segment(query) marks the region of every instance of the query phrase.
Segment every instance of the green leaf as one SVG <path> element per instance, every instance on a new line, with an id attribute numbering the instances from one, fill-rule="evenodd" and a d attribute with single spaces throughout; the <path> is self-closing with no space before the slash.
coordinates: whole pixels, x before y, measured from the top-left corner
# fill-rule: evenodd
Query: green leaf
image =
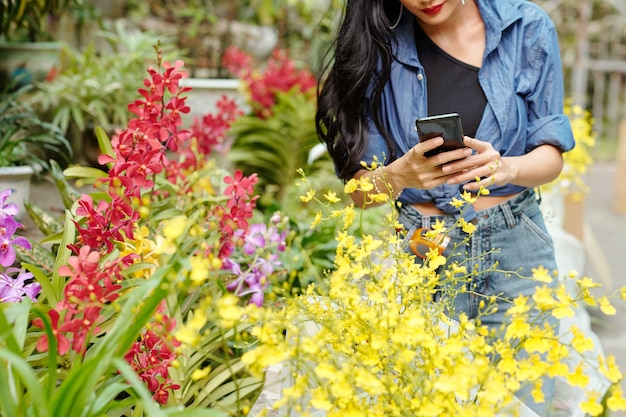
<path id="1" fill-rule="evenodd" d="M 32 273 L 37 282 L 41 285 L 43 296 L 44 294 L 45 298 L 51 306 L 55 306 L 58 301 L 57 294 L 47 274 L 46 274 L 40 269 L 36 265 L 32 264 L 24 263 L 23 267 Z"/>
<path id="2" fill-rule="evenodd" d="M 70 167 L 64 170 L 64 174 L 67 178 L 90 179 L 98 179 L 108 177 L 108 174 L 101 170 L 100 169 L 91 167 L 76 166 L 74 167 Z"/>
<path id="3" fill-rule="evenodd" d="M 53 216 L 39 206 L 29 201 L 25 201 L 24 206 L 28 215 L 33 221 L 36 227 L 42 232 L 45 237 L 62 231 L 62 223 L 60 222 Z"/>
<path id="4" fill-rule="evenodd" d="M 80 197 L 80 193 L 75 189 L 69 185 L 63 173 L 63 171 L 56 161 L 52 160 L 50 163 L 50 172 L 55 181 L 58 190 L 61 196 L 65 208 L 70 209 L 76 200 Z"/>
<path id="5" fill-rule="evenodd" d="M 228 380 L 235 377 L 237 373 L 244 369 L 245 365 L 241 362 L 239 358 L 235 358 L 228 362 L 219 366 L 207 376 L 207 382 L 196 397 L 197 402 L 201 403 L 206 399 L 210 398 L 211 402 L 216 401 L 222 396 L 220 395 L 215 395 L 214 391 L 224 384 Z"/>
<path id="6" fill-rule="evenodd" d="M 175 408 L 165 409 L 166 416 L 171 417 L 227 417 L 228 415 L 224 413 L 219 411 L 206 408 L 202 408 L 188 409 L 182 410 Z"/>
<path id="7" fill-rule="evenodd" d="M 55 255 L 49 250 L 40 244 L 35 242 L 30 250 L 17 246 L 15 248 L 17 254 L 20 262 L 33 264 L 50 274 L 51 274 L 54 268 Z"/>
<path id="8" fill-rule="evenodd" d="M 112 363 L 126 379 L 138 395 L 141 403 L 149 416 L 160 417 L 166 417 L 166 414 L 157 406 L 152 398 L 152 396 L 145 385 L 138 377 L 136 373 L 132 370 L 126 361 L 121 358 L 114 358 Z"/>
<path id="9" fill-rule="evenodd" d="M 71 251 L 68 247 L 68 245 L 75 242 L 75 226 L 72 221 L 72 217 L 70 212 L 66 209 L 66 216 L 63 235 L 61 240 L 60 245 L 55 262 L 55 266 L 51 281 L 54 292 L 57 300 L 61 299 L 63 293 L 63 289 L 65 285 L 65 278 L 59 275 L 59 268 L 65 264 L 66 266 L 71 254 Z M 55 303 L 50 305 L 53 309 L 57 303 Z"/>
<path id="10" fill-rule="evenodd" d="M 109 138 L 106 132 L 102 127 L 98 126 L 95 130 L 95 132 L 101 153 L 102 155 L 106 155 L 115 158 L 115 154 Z M 112 167 L 113 163 L 106 164 L 110 168 Z"/>
<path id="11" fill-rule="evenodd" d="M 36 375 L 27 362 L 20 356 L 7 350 L 0 348 L 0 359 L 7 362 L 16 376 L 20 378 L 25 385 L 24 389 L 29 393 L 29 397 L 32 401 L 37 411 L 34 415 L 41 416 L 48 416 L 48 411 L 47 402 Z M 11 395 L 6 395 L 3 392 L 2 407 L 11 407 L 15 404 Z M 13 379 L 8 377 L 7 369 L 3 366 L 0 372 L 0 377 L 4 381 L 9 381 Z M 22 413 L 16 413 L 14 408 L 13 414 L 5 414 L 14 416 Z"/>
<path id="12" fill-rule="evenodd" d="M 40 242 L 42 244 L 60 244 L 62 240 L 65 233 L 66 232 L 59 232 L 61 233 L 54 234 L 42 239 Z"/>
<path id="13" fill-rule="evenodd" d="M 21 353 L 24 344 L 25 336 L 25 326 L 27 327 L 30 309 L 30 302 L 22 303 L 8 303 L 0 305 L 0 341 L 4 342 L 0 346 L 4 345 L 14 353 Z M 23 323 L 24 319 L 27 322 Z M 14 326 L 18 328 L 13 329 Z"/>

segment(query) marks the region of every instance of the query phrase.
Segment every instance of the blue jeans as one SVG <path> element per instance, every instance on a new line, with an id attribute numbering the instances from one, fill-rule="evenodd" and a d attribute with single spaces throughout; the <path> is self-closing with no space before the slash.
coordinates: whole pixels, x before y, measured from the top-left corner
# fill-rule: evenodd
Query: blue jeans
<path id="1" fill-rule="evenodd" d="M 546 284 L 528 279 L 532 276 L 532 269 L 543 265 L 550 273 L 557 269 L 552 239 L 547 231 L 535 192 L 529 188 L 509 200 L 496 206 L 477 212 L 477 217 L 472 221 L 476 226 L 476 230 L 468 240 L 468 235 L 458 227 L 453 228 L 449 235 L 452 239 L 444 253 L 450 263 L 470 259 L 466 264 L 468 271 L 479 271 L 470 281 L 457 284 L 466 287 L 468 291 L 456 292 L 453 302 L 454 314 L 463 312 L 471 319 L 477 317 L 480 300 L 485 300 L 492 295 L 498 295 L 497 312 L 482 316 L 481 323 L 496 331 L 507 319 L 504 312 L 512 305 L 506 300 L 512 300 L 520 295 L 532 297 L 536 288 Z M 407 236 L 411 236 L 414 230 L 421 227 L 428 228 L 437 220 L 444 221 L 448 229 L 457 221 L 453 215 L 440 215 L 431 216 L 423 215 L 410 205 L 403 205 L 400 210 L 399 220 L 407 231 Z M 549 416 L 549 405 L 553 402 L 554 380 L 543 380 L 545 402 L 540 404 L 534 403 L 530 394 L 531 388 L 524 389 L 516 394 L 522 401 L 540 416 Z M 549 321 L 555 328 L 555 333 L 558 334 L 558 321 L 550 316 Z M 497 271 L 488 271 L 497 262 Z M 554 278 L 553 285 L 558 284 Z M 440 293 L 436 300 L 442 298 Z"/>

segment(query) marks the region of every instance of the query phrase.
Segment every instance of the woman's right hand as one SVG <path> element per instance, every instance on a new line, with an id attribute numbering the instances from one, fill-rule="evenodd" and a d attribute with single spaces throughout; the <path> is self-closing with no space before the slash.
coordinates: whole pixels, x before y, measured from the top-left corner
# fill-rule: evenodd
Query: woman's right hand
<path id="1" fill-rule="evenodd" d="M 383 168 L 383 172 L 378 172 L 364 169 L 360 170 L 355 174 L 355 178 L 367 175 L 371 180 L 379 182 L 378 189 L 385 190 L 391 188 L 394 197 L 399 195 L 402 190 L 406 188 L 429 189 L 445 183 L 449 176 L 458 174 L 459 170 L 453 169 L 444 174 L 441 168 L 446 164 L 463 158 L 472 154 L 472 148 L 463 148 L 434 155 L 426 158 L 424 154 L 442 145 L 444 141 L 440 136 L 420 143 L 415 146 L 402 156 Z M 374 207 L 382 203 L 370 200 L 363 192 L 355 192 L 350 196 L 358 207 Z"/>
<path id="2" fill-rule="evenodd" d="M 449 176 L 457 174 L 459 171 L 450 171 L 443 174 L 442 167 L 447 163 L 464 158 L 472 154 L 472 149 L 468 148 L 463 148 L 437 154 L 430 157 L 425 157 L 424 154 L 434 149 L 443 144 L 443 140 L 440 136 L 420 143 L 416 145 L 405 154 L 384 168 L 387 179 L 398 193 L 405 188 L 428 189 L 444 184 L 447 180 Z"/>

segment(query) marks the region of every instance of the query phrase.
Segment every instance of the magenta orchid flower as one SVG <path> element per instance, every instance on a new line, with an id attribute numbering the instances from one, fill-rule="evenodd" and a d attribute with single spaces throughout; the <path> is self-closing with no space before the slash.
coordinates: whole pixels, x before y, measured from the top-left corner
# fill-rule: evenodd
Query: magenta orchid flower
<path id="1" fill-rule="evenodd" d="M 14 234 L 20 224 L 11 217 L 0 219 L 0 265 L 4 267 L 9 267 L 13 265 L 17 257 L 14 246 L 20 246 L 26 249 L 31 249 L 31 243 L 25 238 L 20 236 L 14 237 Z"/>
<path id="2" fill-rule="evenodd" d="M 6 203 L 6 201 L 12 192 L 14 190 L 6 189 L 0 192 L 0 219 L 11 217 L 9 218 L 13 218 L 16 214 L 17 215 L 19 210 L 17 205 L 13 203 Z"/>

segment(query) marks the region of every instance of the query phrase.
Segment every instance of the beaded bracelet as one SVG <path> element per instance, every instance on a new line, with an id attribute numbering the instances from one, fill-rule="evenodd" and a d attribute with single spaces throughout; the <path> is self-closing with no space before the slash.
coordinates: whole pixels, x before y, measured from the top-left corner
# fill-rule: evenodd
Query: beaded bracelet
<path id="1" fill-rule="evenodd" d="M 377 194 L 382 194 L 382 193 L 379 188 L 377 182 L 377 180 L 382 178 L 380 174 L 378 173 L 383 171 L 384 167 L 380 166 L 373 171 L 372 177 L 373 187 Z M 391 199 L 394 200 L 398 198 L 401 193 L 401 192 L 396 195 L 394 195 L 393 189 L 390 189 Z M 387 189 L 391 186 L 385 182 Z"/>
<path id="2" fill-rule="evenodd" d="M 378 174 L 378 171 L 382 171 L 382 169 L 384 168 L 381 167 L 377 168 L 373 171 L 372 180 L 374 188 L 377 194 L 381 194 L 381 192 L 378 186 L 377 181 L 380 177 Z"/>

